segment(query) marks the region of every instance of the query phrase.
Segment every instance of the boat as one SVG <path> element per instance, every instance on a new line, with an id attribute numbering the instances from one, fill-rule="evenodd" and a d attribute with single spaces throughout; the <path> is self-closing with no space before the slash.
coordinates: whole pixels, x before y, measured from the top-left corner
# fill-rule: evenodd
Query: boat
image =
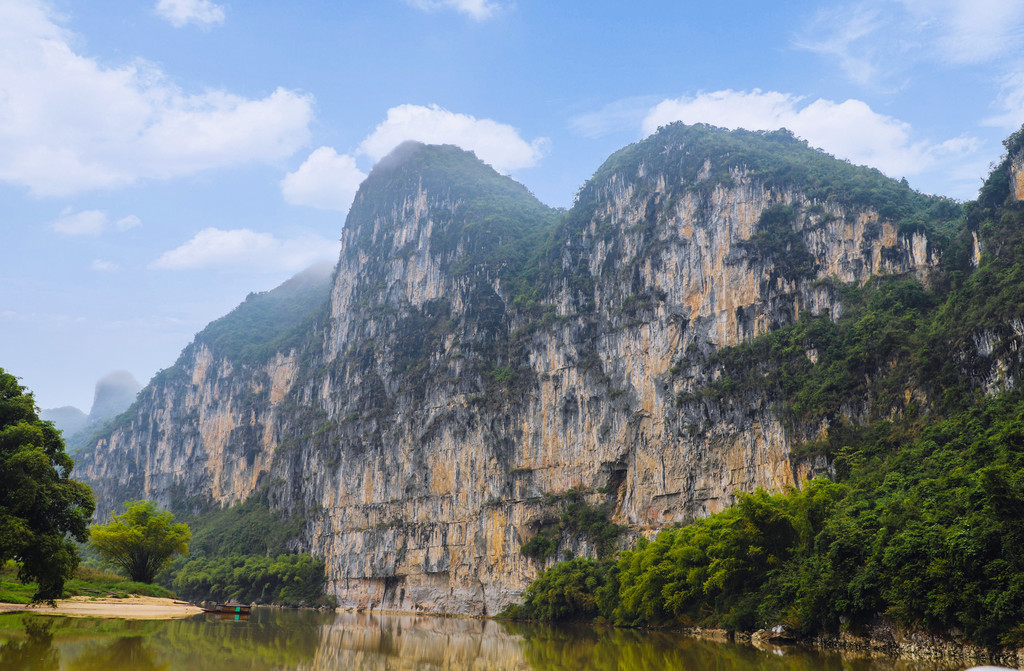
<path id="1" fill-rule="evenodd" d="M 218 603 L 213 606 L 213 608 L 203 608 L 204 613 L 214 613 L 240 615 L 249 615 L 252 607 L 249 605 L 238 603 Z"/>

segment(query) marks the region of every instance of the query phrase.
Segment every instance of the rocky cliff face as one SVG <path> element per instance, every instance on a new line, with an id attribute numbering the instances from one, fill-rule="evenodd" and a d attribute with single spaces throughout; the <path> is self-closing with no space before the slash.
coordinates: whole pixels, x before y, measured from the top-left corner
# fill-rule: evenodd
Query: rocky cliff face
<path id="1" fill-rule="evenodd" d="M 194 345 L 172 371 L 150 384 L 125 419 L 82 456 L 78 473 L 97 489 L 103 512 L 127 497 L 236 503 L 264 486 L 274 507 L 304 515 L 307 526 L 297 546 L 325 559 L 331 588 L 343 605 L 492 615 L 514 599 L 543 564 L 520 553 L 520 545 L 557 520 L 567 490 L 575 490 L 637 534 L 723 509 L 737 490 L 779 489 L 830 468 L 824 461 L 794 459 L 791 448 L 828 430 L 825 426 L 786 427 L 764 393 L 718 404 L 694 394 L 717 376 L 706 355 L 800 319 L 801 313 L 841 315 L 840 286 L 883 273 L 926 275 L 939 255 L 922 228 L 903 225 L 879 200 L 782 178 L 758 162 L 776 145 L 804 156 L 791 138 L 751 134 L 745 141 L 768 143 L 764 154 L 711 150 L 709 142 L 735 134 L 676 126 L 614 156 L 582 190 L 570 213 L 548 210 L 523 189 L 454 147 L 405 146 L 375 169 L 361 189 L 346 224 L 326 313 L 304 327 L 303 336 L 258 362 L 240 363 L 208 346 Z M 569 534 L 558 544 L 561 556 L 594 552 L 586 536 Z"/>
<path id="2" fill-rule="evenodd" d="M 1024 149 L 1020 149 L 1014 156 L 1010 157 L 1010 196 L 1013 201 L 1017 202 L 1024 201 Z"/>

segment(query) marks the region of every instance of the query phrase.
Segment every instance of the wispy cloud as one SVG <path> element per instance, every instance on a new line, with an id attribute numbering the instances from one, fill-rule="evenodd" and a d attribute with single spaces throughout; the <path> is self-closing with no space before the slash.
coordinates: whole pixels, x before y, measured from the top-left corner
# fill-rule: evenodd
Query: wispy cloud
<path id="1" fill-rule="evenodd" d="M 75 213 L 67 211 L 59 218 L 52 223 L 53 230 L 64 235 L 79 236 L 84 235 L 97 236 L 102 233 L 108 222 L 108 217 L 106 213 L 98 210 L 88 210 Z"/>
<path id="2" fill-rule="evenodd" d="M 983 64 L 1008 56 L 1019 56 L 1024 39 L 1024 3 L 1006 0 L 898 0 L 910 15 L 911 25 L 922 38 L 920 43 L 930 59 L 956 64 Z"/>
<path id="3" fill-rule="evenodd" d="M 114 222 L 114 228 L 120 231 L 124 231 L 141 226 L 141 220 L 136 215 L 130 215 L 121 218 Z"/>
<path id="4" fill-rule="evenodd" d="M 89 210 L 74 212 L 69 209 L 65 209 L 59 218 L 50 224 L 53 230 L 64 235 L 77 236 L 97 236 L 111 229 L 125 231 L 141 225 L 141 221 L 136 215 L 129 215 L 112 222 L 107 212 L 98 210 Z"/>
<path id="5" fill-rule="evenodd" d="M 652 107 L 662 99 L 657 96 L 638 96 L 615 101 L 606 105 L 599 110 L 578 115 L 570 119 L 569 126 L 575 131 L 585 137 L 592 138 L 602 137 L 618 131 L 635 129 L 640 126 Z"/>
<path id="6" fill-rule="evenodd" d="M 1016 130 L 1024 124 L 1024 66 L 1022 68 L 1003 77 L 1001 81 L 1001 90 L 993 105 L 997 111 L 994 115 L 984 120 L 985 125 L 998 127 L 1008 130 Z"/>
<path id="7" fill-rule="evenodd" d="M 405 0 L 411 6 L 426 11 L 453 10 L 471 17 L 479 22 L 493 17 L 503 8 L 499 3 L 488 0 Z"/>
<path id="8" fill-rule="evenodd" d="M 521 137 L 518 130 L 511 126 L 489 119 L 478 119 L 470 115 L 451 112 L 435 105 L 425 106 L 406 104 L 389 109 L 385 120 L 361 144 L 357 151 L 377 161 L 404 141 L 413 140 L 436 144 L 452 144 L 472 152 L 500 172 L 504 173 L 536 165 L 546 152 L 549 142 L 545 137 L 528 142 Z"/>
<path id="9" fill-rule="evenodd" d="M 820 9 L 811 22 L 794 41 L 794 47 L 835 59 L 845 74 L 856 83 L 866 86 L 882 84 L 879 80 L 880 62 L 901 62 L 881 53 L 900 48 L 898 44 L 888 39 L 876 39 L 887 24 L 883 21 L 877 8 L 865 5 L 850 7 Z"/>
<path id="10" fill-rule="evenodd" d="M 167 251 L 147 266 L 152 270 L 195 270 L 199 269 L 229 271 L 261 272 L 298 271 L 306 268 L 316 262 L 325 260 L 336 261 L 340 246 L 338 241 L 326 239 L 316 234 L 287 239 L 281 239 L 269 233 L 261 233 L 246 229 L 225 230 L 208 228 L 198 232 L 192 239 L 177 248 Z"/>
<path id="11" fill-rule="evenodd" d="M 224 8 L 208 0 L 159 0 L 156 6 L 156 10 L 159 15 L 176 27 L 182 27 L 191 23 L 206 28 L 224 23 L 225 15 Z"/>
<path id="12" fill-rule="evenodd" d="M 311 153 L 305 162 L 295 171 L 287 174 L 281 182 L 282 194 L 286 201 L 292 204 L 342 212 L 347 212 L 359 186 L 367 175 L 357 168 L 355 158 L 350 155 L 339 155 L 332 147 L 320 147 Z"/>
<path id="13" fill-rule="evenodd" d="M 689 123 L 702 122 L 729 128 L 744 128 L 750 130 L 772 130 L 785 127 L 812 145 L 853 163 L 874 166 L 892 177 L 917 175 L 934 167 L 941 160 L 969 155 L 978 149 L 979 141 L 967 135 L 938 142 L 914 139 L 911 126 L 897 119 L 875 112 L 864 102 L 850 99 L 840 103 L 823 99 L 811 101 L 785 93 L 755 90 L 749 92 L 724 90 L 663 101 L 651 109 L 643 124 L 644 133 L 649 133 L 661 126 L 674 121 Z"/>
<path id="14" fill-rule="evenodd" d="M 859 0 L 854 2 L 840 3 L 819 9 L 794 37 L 793 46 L 833 59 L 851 80 L 865 86 L 884 89 L 898 87 L 917 65 L 959 66 L 1015 62 L 1024 50 L 1024 3 L 1004 0 Z"/>
<path id="15" fill-rule="evenodd" d="M 163 179 L 252 162 L 274 162 L 291 155 L 308 140 L 312 111 L 312 97 L 280 88 L 264 98 L 251 99 L 218 89 L 188 94 L 170 82 L 157 66 L 140 61 L 113 68 L 76 52 L 72 45 L 77 40 L 58 24 L 39 0 L 9 0 L 0 4 L 0 157 L 0 181 L 24 186 L 37 196 L 64 196 L 92 189 L 120 187 L 144 178 Z"/>
<path id="16" fill-rule="evenodd" d="M 120 269 L 119 265 L 113 262 L 98 259 L 94 259 L 90 265 L 91 269 L 98 272 L 113 272 Z"/>

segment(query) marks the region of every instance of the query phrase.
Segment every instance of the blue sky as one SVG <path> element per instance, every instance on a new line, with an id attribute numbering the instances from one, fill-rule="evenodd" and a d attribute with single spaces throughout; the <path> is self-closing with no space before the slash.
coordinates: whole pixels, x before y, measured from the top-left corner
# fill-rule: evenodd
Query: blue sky
<path id="1" fill-rule="evenodd" d="M 88 411 L 96 379 L 115 369 L 127 369 L 143 382 L 172 362 L 197 331 L 255 291 L 266 291 L 315 261 L 335 259 L 347 209 L 356 188 L 375 161 L 404 139 L 458 144 L 528 186 L 544 203 L 568 207 L 576 191 L 610 153 L 673 120 L 750 128 L 788 127 L 811 144 L 855 163 L 872 165 L 922 191 L 970 200 L 1002 148 L 1000 141 L 1024 122 L 1024 0 L 856 0 L 848 2 L 649 1 L 636 3 L 512 0 L 391 0 L 284 3 L 260 0 L 0 0 L 0 225 L 4 259 L 0 266 L 0 366 L 21 378 L 43 409 L 71 404 Z"/>

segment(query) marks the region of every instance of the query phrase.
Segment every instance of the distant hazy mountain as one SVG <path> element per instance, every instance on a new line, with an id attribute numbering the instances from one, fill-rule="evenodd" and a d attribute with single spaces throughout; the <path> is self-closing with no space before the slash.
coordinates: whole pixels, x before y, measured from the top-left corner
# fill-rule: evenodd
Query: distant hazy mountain
<path id="1" fill-rule="evenodd" d="M 119 370 L 107 374 L 96 383 L 92 408 L 88 415 L 78 408 L 70 406 L 41 410 L 40 417 L 45 420 L 52 421 L 58 430 L 62 431 L 68 452 L 74 452 L 86 443 L 95 431 L 100 428 L 109 420 L 128 409 L 132 404 L 141 388 L 140 384 L 129 371 Z"/>
<path id="2" fill-rule="evenodd" d="M 89 416 L 77 407 L 69 406 L 55 408 L 42 410 L 39 417 L 44 420 L 53 422 L 56 428 L 62 431 L 65 437 L 70 436 L 84 428 L 89 422 Z"/>
<path id="3" fill-rule="evenodd" d="M 130 407 L 141 388 L 140 384 L 129 371 L 120 370 L 111 372 L 99 380 L 96 384 L 93 403 L 89 416 L 90 421 L 99 422 L 119 414 Z"/>

